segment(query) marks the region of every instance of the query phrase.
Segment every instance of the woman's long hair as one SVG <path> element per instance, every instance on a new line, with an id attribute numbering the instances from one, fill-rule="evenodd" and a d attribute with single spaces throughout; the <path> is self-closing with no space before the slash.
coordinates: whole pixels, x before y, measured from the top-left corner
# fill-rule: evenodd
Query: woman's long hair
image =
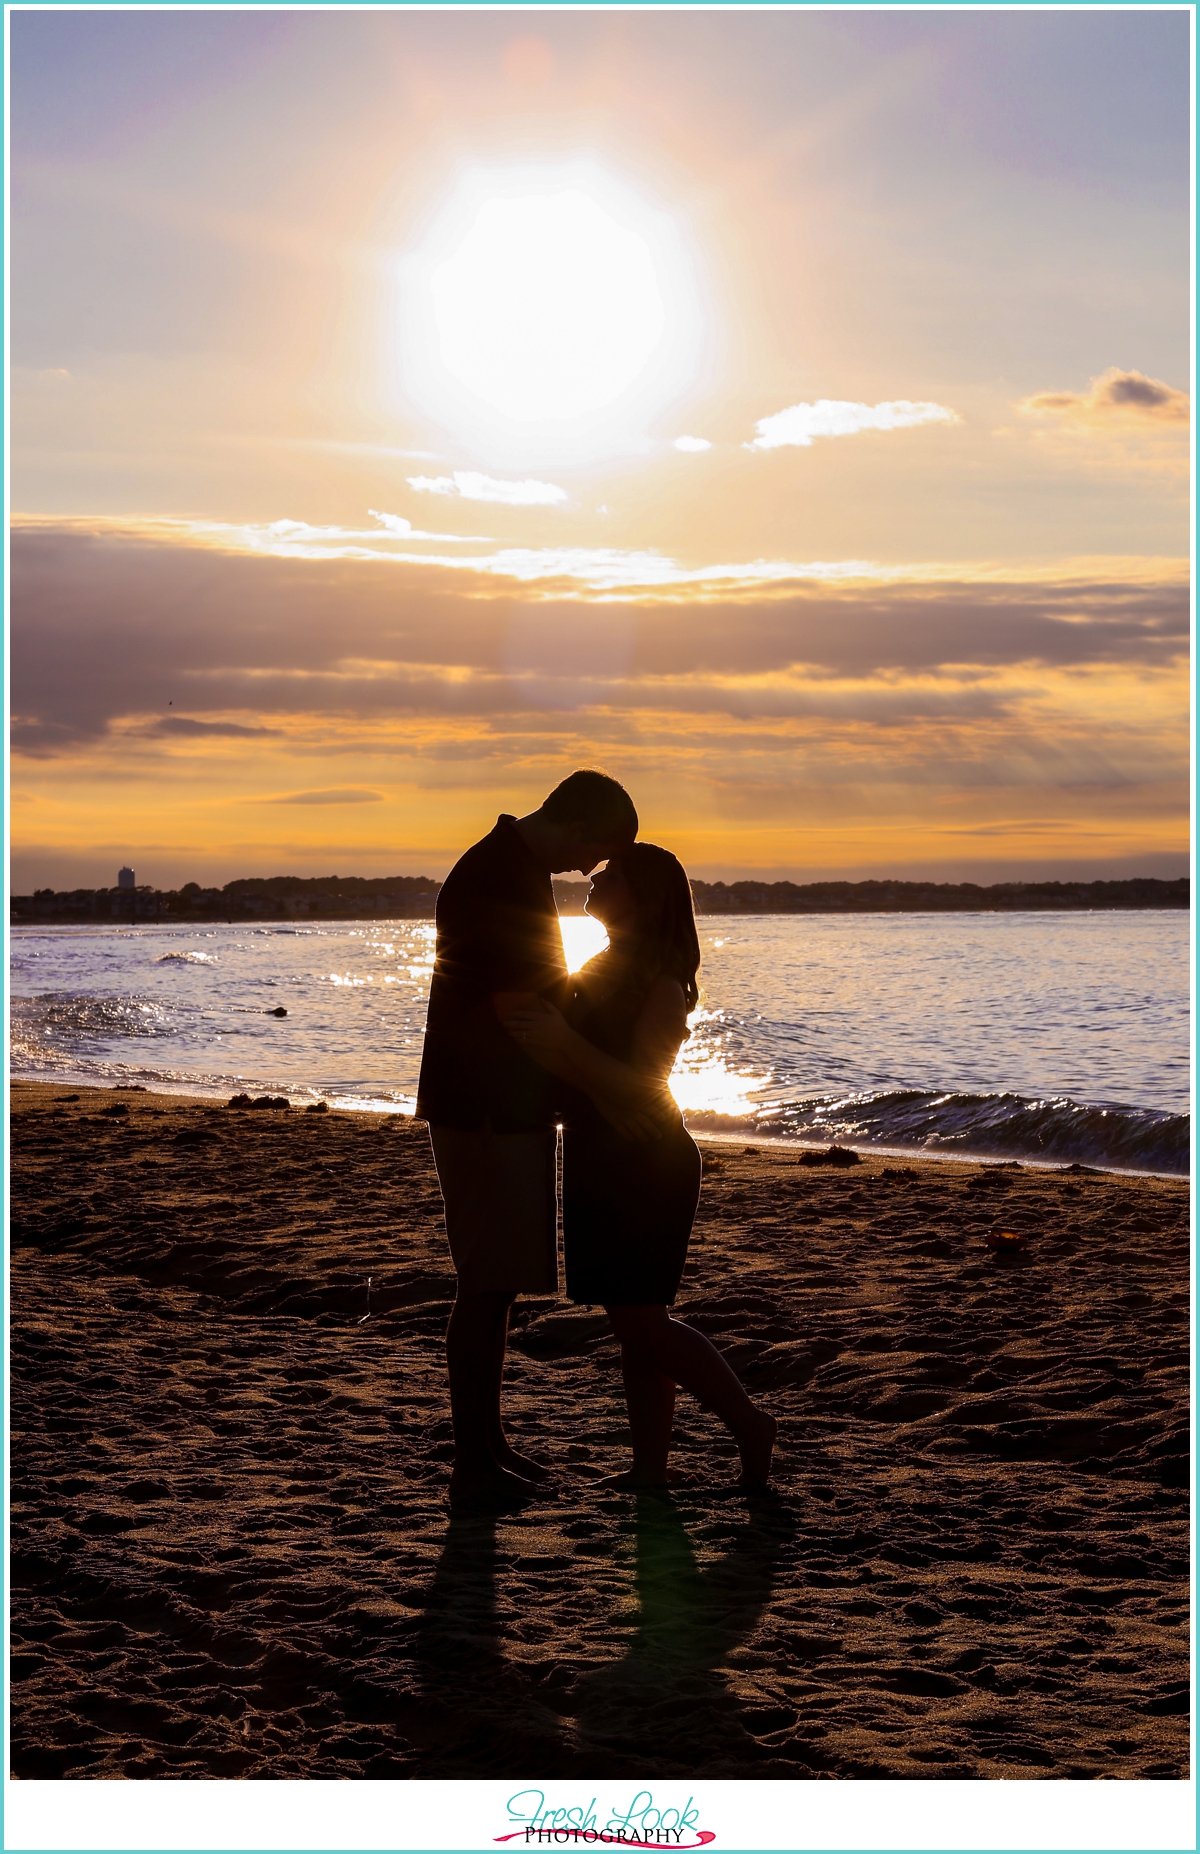
<path id="1" fill-rule="evenodd" d="M 677 980 L 684 992 L 689 1012 L 696 1007 L 699 997 L 696 975 L 701 960 L 690 884 L 681 863 L 668 850 L 640 841 L 611 858 L 625 878 L 638 904 L 628 968 L 648 985 L 663 974 Z"/>

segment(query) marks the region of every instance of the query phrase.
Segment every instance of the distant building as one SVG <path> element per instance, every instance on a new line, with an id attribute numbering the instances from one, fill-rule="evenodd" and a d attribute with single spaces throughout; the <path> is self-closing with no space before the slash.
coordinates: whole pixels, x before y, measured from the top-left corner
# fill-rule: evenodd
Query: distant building
<path id="1" fill-rule="evenodd" d="M 136 886 L 135 870 L 128 867 L 122 867 L 118 874 L 118 888 L 122 890 L 133 890 Z"/>

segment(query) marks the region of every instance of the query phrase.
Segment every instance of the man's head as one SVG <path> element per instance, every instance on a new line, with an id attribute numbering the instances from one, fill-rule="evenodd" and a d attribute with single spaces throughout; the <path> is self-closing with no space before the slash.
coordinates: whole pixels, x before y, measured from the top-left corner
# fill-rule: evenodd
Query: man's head
<path id="1" fill-rule="evenodd" d="M 639 828 L 638 814 L 628 793 L 618 781 L 599 771 L 584 769 L 573 772 L 549 794 L 535 815 L 543 827 L 553 870 L 577 870 L 586 875 L 600 862 L 632 844 Z"/>

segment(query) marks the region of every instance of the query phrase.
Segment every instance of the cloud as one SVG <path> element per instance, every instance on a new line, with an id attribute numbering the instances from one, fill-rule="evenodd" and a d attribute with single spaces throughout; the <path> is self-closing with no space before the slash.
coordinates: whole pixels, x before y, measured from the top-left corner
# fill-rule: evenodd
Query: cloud
<path id="1" fill-rule="evenodd" d="M 243 525 L 157 520 L 140 525 L 143 532 L 155 531 L 166 539 L 190 539 L 219 548 L 310 560 L 383 561 L 445 569 L 525 582 L 572 582 L 596 592 L 726 583 L 746 585 L 816 579 L 873 578 L 879 570 L 869 561 L 800 562 L 783 559 L 685 566 L 672 557 L 650 549 L 635 550 L 606 547 L 513 547 L 486 554 L 445 555 L 402 550 L 389 542 L 420 541 L 486 543 L 489 537 L 440 535 L 417 532 L 360 533 L 335 527 L 318 527 L 293 521 Z M 921 578 L 925 568 L 912 569 Z M 604 504 L 596 512 L 608 513 Z"/>
<path id="2" fill-rule="evenodd" d="M 333 525 L 320 525 L 290 518 L 281 518 L 269 523 L 249 524 L 240 529 L 218 524 L 198 524 L 199 528 L 244 535 L 248 544 L 264 545 L 282 551 L 310 547 L 327 549 L 365 544 L 376 547 L 388 540 L 409 542 L 424 541 L 485 543 L 490 537 L 471 535 L 456 535 L 415 529 L 410 521 L 399 515 L 368 509 L 368 513 L 383 529 L 355 530 Z"/>
<path id="3" fill-rule="evenodd" d="M 1136 371 L 1124 371 L 1115 367 L 1092 379 L 1087 392 L 1051 391 L 1034 394 L 1019 402 L 1017 409 L 1025 414 L 1053 416 L 1069 424 L 1108 425 L 1115 423 L 1146 422 L 1175 425 L 1187 424 L 1190 419 L 1190 398 L 1188 394 Z"/>
<path id="4" fill-rule="evenodd" d="M 150 866 L 148 845 L 170 841 L 242 873 L 336 866 L 440 874 L 501 810 L 531 810 L 571 765 L 601 762 L 625 781 L 684 863 L 903 861 L 943 831 L 961 831 L 992 855 L 1024 853 L 1044 828 L 1048 854 L 1174 852 L 1187 836 L 1187 563 L 1105 559 L 1042 571 L 939 565 L 918 578 L 893 572 L 761 585 L 712 582 L 616 595 L 367 556 L 306 557 L 203 542 L 185 528 L 19 519 L 13 524 L 11 649 L 17 789 L 43 802 L 13 819 L 16 850 L 35 837 L 65 855 L 92 855 L 118 817 L 129 842 L 117 857 Z M 274 740 L 154 734 L 166 695 L 213 727 L 271 728 Z"/>
<path id="5" fill-rule="evenodd" d="M 495 503 L 511 506 L 562 506 L 570 501 L 568 493 L 559 486 L 532 479 L 516 480 L 496 479 L 477 472 L 455 470 L 452 476 L 432 478 L 421 476 L 407 478 L 409 486 L 416 491 L 444 496 L 457 496 L 467 500 Z"/>
<path id="6" fill-rule="evenodd" d="M 867 559 L 818 560 L 766 559 L 685 565 L 658 551 L 597 547 L 504 548 L 488 554 L 442 554 L 403 550 L 402 539 L 488 543 L 488 537 L 414 534 L 410 537 L 288 522 L 240 525 L 156 517 L 141 519 L 20 516 L 13 518 L 28 538 L 39 532 L 96 537 L 137 546 L 140 542 L 313 562 L 387 562 L 402 571 L 412 567 L 516 582 L 538 588 L 538 597 L 553 597 L 557 590 L 634 597 L 641 593 L 711 598 L 759 588 L 784 593 L 788 588 L 820 584 L 921 584 L 962 579 L 996 582 L 1091 579 L 1097 570 L 1093 563 L 1065 561 L 1054 569 L 1024 569 L 980 564 L 921 562 L 885 566 Z M 1143 576 L 1149 568 L 1143 557 L 1106 556 L 1100 574 Z M 1159 562 L 1154 572 L 1172 577 L 1178 563 Z"/>
<path id="7" fill-rule="evenodd" d="M 272 752 L 358 750 L 356 730 L 397 752 L 417 727 L 440 729 L 448 752 L 460 751 L 459 727 L 523 725 L 536 714 L 603 714 L 605 727 L 644 725 L 640 717 L 720 715 L 835 718 L 870 727 L 896 727 L 923 715 L 939 723 L 979 721 L 1037 701 L 1043 683 L 1084 712 L 1104 678 L 1124 677 L 1123 709 L 1181 675 L 1189 638 L 1186 563 L 1102 560 L 1041 572 L 955 566 L 851 571 L 782 583 L 700 583 L 605 596 L 567 583 L 555 588 L 422 565 L 214 548 L 178 527 L 171 535 L 46 519 L 13 522 L 12 640 L 14 750 L 44 761 L 89 751 L 107 740 L 152 764 L 154 740 L 279 728 Z M 279 803 L 367 803 L 375 768 L 359 765 L 357 783 L 320 788 L 358 797 L 305 797 L 313 775 L 300 772 Z M 161 733 L 166 690 L 190 710 Z"/>
<path id="8" fill-rule="evenodd" d="M 744 448 L 764 450 L 786 446 L 810 446 L 816 438 L 842 437 L 869 430 L 886 431 L 927 423 L 960 423 L 959 414 L 933 402 L 891 401 L 870 406 L 862 403 L 822 399 L 812 403 L 801 403 L 758 421 L 756 425 L 757 437 Z"/>
<path id="9" fill-rule="evenodd" d="M 151 724 L 143 731 L 144 737 L 153 738 L 194 737 L 219 737 L 238 738 L 275 735 L 276 730 L 260 726 L 250 726 L 225 722 L 209 722 L 181 716 L 169 716 Z"/>
<path id="10" fill-rule="evenodd" d="M 553 596 L 557 590 L 633 597 L 642 592 L 693 598 L 722 596 L 758 588 L 779 591 L 815 583 L 927 583 L 960 579 L 1004 581 L 1090 578 L 1095 573 L 1092 564 L 1067 561 L 1055 569 L 1027 570 L 982 564 L 923 562 L 887 566 L 865 559 L 819 560 L 762 559 L 687 566 L 657 551 L 595 547 L 505 548 L 489 554 L 446 555 L 403 550 L 403 540 L 488 543 L 488 537 L 364 532 L 285 521 L 244 525 L 155 517 L 139 519 L 24 516 L 13 517 L 27 539 L 40 533 L 104 539 L 133 546 L 150 544 L 210 550 L 214 553 L 316 562 L 387 562 L 399 569 L 414 567 L 537 585 L 539 598 Z M 1144 558 L 1108 556 L 1102 572 L 1144 574 L 1148 568 Z M 1175 562 L 1160 563 L 1155 570 L 1170 577 L 1177 569 Z"/>
<path id="11" fill-rule="evenodd" d="M 413 531 L 413 524 L 405 518 L 392 514 L 369 509 L 368 513 L 390 534 L 394 534 L 399 538 L 411 538 Z"/>
<path id="12" fill-rule="evenodd" d="M 674 440 L 674 449 L 683 452 L 703 452 L 712 448 L 711 441 L 701 438 L 685 434 L 678 437 Z"/>
<path id="13" fill-rule="evenodd" d="M 312 790 L 249 800 L 245 802 L 296 805 L 336 805 L 386 802 L 386 795 L 377 791 L 360 787 L 338 787 Z"/>

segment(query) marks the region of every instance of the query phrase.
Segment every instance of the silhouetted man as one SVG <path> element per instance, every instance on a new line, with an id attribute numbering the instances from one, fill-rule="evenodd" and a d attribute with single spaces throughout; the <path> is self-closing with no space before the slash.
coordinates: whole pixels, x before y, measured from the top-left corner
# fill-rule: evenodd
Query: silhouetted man
<path id="1" fill-rule="evenodd" d="M 500 1395 L 510 1306 L 518 1293 L 555 1294 L 558 1285 L 555 1157 L 555 1081 L 503 1029 L 496 1011 L 516 994 L 541 994 L 567 975 L 551 874 L 575 869 L 584 875 L 635 840 L 639 822 L 631 798 L 618 782 L 597 771 L 580 770 L 560 783 L 537 810 L 519 819 L 504 813 L 492 831 L 459 859 L 440 890 L 436 910 L 437 940 L 416 1113 L 428 1121 L 458 1285 L 446 1339 L 456 1460 L 450 1483 L 450 1500 L 524 1497 L 549 1470 L 510 1447 L 501 1426 Z"/>

